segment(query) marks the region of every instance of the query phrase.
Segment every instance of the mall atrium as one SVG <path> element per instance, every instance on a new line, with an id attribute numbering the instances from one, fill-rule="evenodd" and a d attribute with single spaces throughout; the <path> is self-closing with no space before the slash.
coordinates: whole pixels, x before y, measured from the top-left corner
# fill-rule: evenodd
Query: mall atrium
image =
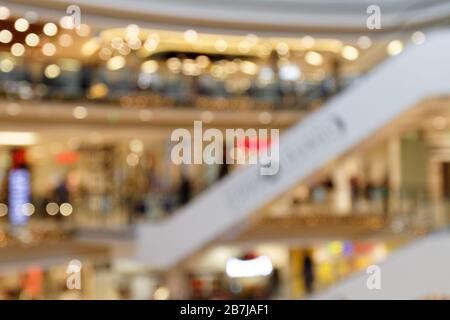
<path id="1" fill-rule="evenodd" d="M 40 1 L 0 1 L 0 300 L 48 299 L 450 299 L 450 233 L 450 98 L 450 2 L 444 1 L 383 0 L 373 1 L 343 0 L 152 0 L 102 0 Z M 178 132 L 193 134 L 181 158 L 195 161 L 181 163 L 174 160 Z M 370 286 L 371 270 L 382 272 L 382 291 Z M 270 164 L 276 171 L 264 175 L 267 163 L 251 162 L 270 152 Z M 220 145 L 205 159 L 205 147 L 213 140 Z M 229 129 L 239 133 L 229 139 Z"/>

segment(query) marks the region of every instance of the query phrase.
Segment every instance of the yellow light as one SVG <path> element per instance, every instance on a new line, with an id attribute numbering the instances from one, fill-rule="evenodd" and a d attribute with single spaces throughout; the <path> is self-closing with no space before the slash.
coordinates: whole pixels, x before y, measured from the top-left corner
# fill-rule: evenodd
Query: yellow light
<path id="1" fill-rule="evenodd" d="M 339 241 L 333 241 L 328 245 L 328 249 L 331 254 L 336 256 L 341 254 L 343 251 L 343 243 Z"/>
<path id="2" fill-rule="evenodd" d="M 372 44 L 372 40 L 367 36 L 363 36 L 359 37 L 357 42 L 358 46 L 362 49 L 366 49 L 370 48 Z"/>
<path id="3" fill-rule="evenodd" d="M 138 165 L 140 160 L 138 155 L 134 153 L 131 153 L 127 155 L 126 161 L 129 166 L 133 167 Z"/>
<path id="4" fill-rule="evenodd" d="M 59 25 L 64 29 L 74 29 L 74 21 L 73 17 L 69 16 L 63 16 L 60 20 Z"/>
<path id="5" fill-rule="evenodd" d="M 37 46 L 39 44 L 40 40 L 39 36 L 34 33 L 31 33 L 27 35 L 25 39 L 25 42 L 28 46 L 33 47 Z"/>
<path id="6" fill-rule="evenodd" d="M 0 20 L 7 20 L 10 16 L 10 11 L 7 7 L 1 6 L 0 7 Z"/>
<path id="7" fill-rule="evenodd" d="M 149 35 L 147 39 L 153 39 L 159 43 L 160 42 L 160 38 L 159 34 L 155 33 L 153 33 Z"/>
<path id="8" fill-rule="evenodd" d="M 61 71 L 60 67 L 58 65 L 54 64 L 49 64 L 45 69 L 44 73 L 47 78 L 52 79 L 56 78 L 60 75 Z"/>
<path id="9" fill-rule="evenodd" d="M 321 54 L 314 51 L 309 51 L 311 52 L 306 53 L 305 57 L 305 61 L 309 64 L 316 66 L 318 66 L 322 64 L 323 62 L 323 58 Z"/>
<path id="10" fill-rule="evenodd" d="M 159 43 L 158 40 L 157 40 L 153 38 L 149 38 L 145 41 L 144 46 L 144 47 L 147 51 L 151 52 L 154 51 L 157 47 Z"/>
<path id="11" fill-rule="evenodd" d="M 242 72 L 247 74 L 250 75 L 254 75 L 257 73 L 258 69 L 258 65 L 250 61 L 244 61 L 240 64 L 240 68 Z"/>
<path id="12" fill-rule="evenodd" d="M 348 60 L 352 61 L 356 60 L 359 56 L 359 51 L 355 48 L 352 46 L 347 46 L 349 45 L 345 46 L 344 46 L 341 53 L 343 57 L 344 58 Z"/>
<path id="13" fill-rule="evenodd" d="M 124 44 L 124 42 L 122 38 L 118 37 L 115 37 L 111 39 L 111 46 L 112 48 L 117 50 L 121 48 Z"/>
<path id="14" fill-rule="evenodd" d="M 403 50 L 403 43 L 399 40 L 394 40 L 390 42 L 387 47 L 387 52 L 390 56 L 394 56 L 400 54 Z"/>
<path id="15" fill-rule="evenodd" d="M 220 52 L 222 52 L 226 51 L 228 47 L 228 43 L 225 40 L 221 39 L 215 42 L 215 49 Z"/>
<path id="16" fill-rule="evenodd" d="M 277 53 L 280 55 L 285 55 L 289 53 L 289 47 L 286 43 L 282 42 L 281 42 L 277 44 L 276 49 Z"/>
<path id="17" fill-rule="evenodd" d="M 14 68 L 14 63 L 11 59 L 7 58 L 1 60 L 0 65 L 0 71 L 6 73 L 11 72 Z"/>
<path id="18" fill-rule="evenodd" d="M 306 36 L 301 39 L 301 43 L 304 48 L 308 49 L 312 48 L 315 44 L 315 39 L 313 37 L 309 36 Z"/>
<path id="19" fill-rule="evenodd" d="M 141 71 L 149 74 L 154 72 L 158 70 L 158 64 L 156 61 L 152 60 L 149 60 L 142 63 L 141 67 Z"/>
<path id="20" fill-rule="evenodd" d="M 129 46 L 126 44 L 124 44 L 118 51 L 121 55 L 125 56 L 129 54 L 130 54 L 131 50 Z"/>
<path id="21" fill-rule="evenodd" d="M 50 37 L 56 35 L 58 31 L 58 26 L 57 28 L 56 24 L 49 22 L 51 23 L 46 23 L 43 28 L 43 30 L 44 34 Z"/>
<path id="22" fill-rule="evenodd" d="M 187 42 L 192 43 L 196 42 L 198 39 L 198 33 L 194 30 L 190 29 L 190 30 L 185 31 L 184 36 L 184 38 Z"/>
<path id="23" fill-rule="evenodd" d="M 238 47 L 239 52 L 243 54 L 247 54 L 249 51 L 250 53 L 251 45 L 248 41 L 243 41 L 239 42 Z"/>
<path id="24" fill-rule="evenodd" d="M 182 66 L 182 70 L 183 74 L 191 76 L 196 76 L 200 75 L 201 71 L 199 66 L 191 59 L 185 59 L 183 62 Z"/>
<path id="25" fill-rule="evenodd" d="M 12 33 L 8 30 L 3 30 L 1 31 L 0 32 L 0 42 L 3 43 L 9 43 L 11 42 L 13 37 Z"/>
<path id="26" fill-rule="evenodd" d="M 86 118 L 88 114 L 88 110 L 84 107 L 82 106 L 78 106 L 74 108 L 72 112 L 73 117 L 80 120 Z"/>
<path id="27" fill-rule="evenodd" d="M 132 37 L 128 39 L 128 46 L 133 50 L 138 50 L 140 49 L 142 45 L 141 40 L 137 37 Z"/>
<path id="28" fill-rule="evenodd" d="M 58 42 L 61 47 L 70 47 L 73 43 L 73 37 L 69 34 L 63 34 L 59 36 Z"/>
<path id="29" fill-rule="evenodd" d="M 109 48 L 105 47 L 100 50 L 99 55 L 100 59 L 105 60 L 105 61 L 111 58 L 112 52 Z"/>
<path id="30" fill-rule="evenodd" d="M 129 146 L 130 149 L 133 153 L 140 154 L 143 152 L 144 148 L 143 142 L 140 140 L 138 139 L 134 139 L 130 141 Z"/>
<path id="31" fill-rule="evenodd" d="M 26 19 L 22 18 L 20 18 L 16 20 L 14 26 L 17 31 L 21 32 L 25 32 L 29 27 L 29 23 Z"/>
<path id="32" fill-rule="evenodd" d="M 257 36 L 254 34 L 248 34 L 247 36 L 246 34 L 245 41 L 252 46 L 253 45 L 255 45 L 258 41 L 258 36 Z"/>
<path id="33" fill-rule="evenodd" d="M 154 295 L 154 299 L 157 300 L 166 300 L 169 298 L 170 294 L 169 288 L 162 286 L 155 290 Z"/>
<path id="34" fill-rule="evenodd" d="M 134 24 L 131 24 L 127 26 L 126 29 L 127 38 L 134 37 L 138 37 L 139 33 L 140 33 L 140 29 L 138 25 Z"/>
<path id="35" fill-rule="evenodd" d="M 109 90 L 107 86 L 103 83 L 98 83 L 94 85 L 89 89 L 89 95 L 88 93 L 89 98 L 94 99 L 98 99 L 103 98 L 108 95 Z"/>
<path id="36" fill-rule="evenodd" d="M 37 137 L 36 133 L 30 132 L 0 132 L 0 145 L 20 146 L 24 146 L 33 145 L 37 143 Z"/>
<path id="37" fill-rule="evenodd" d="M 181 68 L 181 62 L 178 58 L 174 57 L 170 58 L 169 58 L 166 63 L 169 70 L 173 72 L 179 72 Z"/>
<path id="38" fill-rule="evenodd" d="M 115 71 L 120 69 L 124 67 L 126 62 L 124 57 L 122 56 L 115 56 L 108 60 L 106 65 L 109 70 Z"/>
<path id="39" fill-rule="evenodd" d="M 91 31 L 91 28 L 86 24 L 81 24 L 76 30 L 76 32 L 79 36 L 84 37 L 90 36 L 89 35 Z"/>
<path id="40" fill-rule="evenodd" d="M 42 53 L 46 56 L 51 56 L 55 55 L 56 51 L 56 46 L 51 43 L 47 43 L 42 46 Z"/>
<path id="41" fill-rule="evenodd" d="M 25 47 L 20 43 L 16 43 L 11 46 L 11 51 L 12 55 L 17 56 L 23 56 L 25 52 Z"/>
<path id="42" fill-rule="evenodd" d="M 97 38 L 93 38 L 88 41 L 84 43 L 81 49 L 81 54 L 84 56 L 90 56 L 97 52 L 100 47 L 100 44 L 98 39 Z"/>
<path id="43" fill-rule="evenodd" d="M 203 55 L 199 55 L 201 56 L 196 57 L 196 61 L 200 68 L 205 69 L 210 65 L 210 60 L 207 56 Z"/>

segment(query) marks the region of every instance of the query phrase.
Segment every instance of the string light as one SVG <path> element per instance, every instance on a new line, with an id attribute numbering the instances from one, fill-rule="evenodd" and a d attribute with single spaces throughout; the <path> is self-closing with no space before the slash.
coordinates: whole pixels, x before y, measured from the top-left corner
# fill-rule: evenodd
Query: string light
<path id="1" fill-rule="evenodd" d="M 3 43 L 9 43 L 11 42 L 13 37 L 12 33 L 8 30 L 3 30 L 1 31 L 0 32 L 0 42 Z"/>
<path id="2" fill-rule="evenodd" d="M 16 30 L 20 32 L 24 32 L 28 30 L 29 26 L 29 22 L 24 18 L 20 18 L 16 20 L 14 26 Z"/>
<path id="3" fill-rule="evenodd" d="M 43 45 L 42 49 L 42 53 L 46 56 L 51 56 L 55 55 L 56 51 L 56 46 L 51 43 L 47 43 Z"/>
<path id="4" fill-rule="evenodd" d="M 31 33 L 27 35 L 25 39 L 25 42 L 28 46 L 33 47 L 37 46 L 39 44 L 40 40 L 39 36 L 34 33 Z"/>
<path id="5" fill-rule="evenodd" d="M 49 22 L 44 25 L 43 30 L 44 34 L 50 37 L 56 35 L 58 31 L 58 26 L 57 28 L 56 24 Z"/>
<path id="6" fill-rule="evenodd" d="M 11 47 L 11 54 L 15 56 L 23 56 L 25 52 L 25 47 L 20 43 L 14 43 Z"/>

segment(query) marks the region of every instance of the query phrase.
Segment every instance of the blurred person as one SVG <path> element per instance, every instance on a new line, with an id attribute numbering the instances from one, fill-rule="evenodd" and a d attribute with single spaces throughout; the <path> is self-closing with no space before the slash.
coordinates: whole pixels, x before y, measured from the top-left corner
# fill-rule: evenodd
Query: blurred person
<path id="1" fill-rule="evenodd" d="M 188 203 L 190 200 L 192 196 L 192 184 L 189 178 L 186 173 L 182 173 L 181 177 L 181 181 L 178 190 L 178 196 L 180 205 L 184 205 Z"/>
<path id="2" fill-rule="evenodd" d="M 65 176 L 56 187 L 54 191 L 55 202 L 59 204 L 70 202 L 70 194 L 67 182 L 67 178 Z"/>
<path id="3" fill-rule="evenodd" d="M 227 162 L 227 148 L 226 144 L 224 144 L 222 154 L 222 162 L 220 165 L 218 180 L 219 180 L 226 176 L 229 172 L 229 165 Z"/>
<path id="4" fill-rule="evenodd" d="M 314 290 L 315 275 L 314 272 L 314 264 L 311 251 L 310 250 L 306 250 L 304 255 L 303 262 L 303 277 L 305 288 L 306 293 L 308 294 L 312 294 Z"/>

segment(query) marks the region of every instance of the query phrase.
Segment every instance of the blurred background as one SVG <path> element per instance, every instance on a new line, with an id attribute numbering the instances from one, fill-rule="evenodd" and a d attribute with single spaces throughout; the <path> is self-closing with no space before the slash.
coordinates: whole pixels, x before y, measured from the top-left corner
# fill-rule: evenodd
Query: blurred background
<path id="1" fill-rule="evenodd" d="M 0 299 L 294 299 L 315 298 L 346 299 L 359 298 L 438 299 L 450 297 L 450 239 L 448 235 L 450 183 L 450 106 L 448 96 L 450 89 L 450 1 L 380 0 L 376 1 L 338 0 L 180 0 L 0 1 Z M 303 139 L 304 122 L 322 124 L 327 109 L 343 113 L 351 139 L 335 142 L 337 149 L 323 145 L 330 153 L 317 159 L 315 168 L 297 160 L 290 181 L 284 173 L 269 191 L 257 191 L 269 184 L 247 166 L 230 164 L 175 165 L 171 160 L 171 133 L 178 128 L 192 129 L 194 120 L 201 120 L 205 128 L 279 129 L 290 134 L 290 145 Z M 247 153 L 252 145 L 261 150 L 271 141 L 247 138 L 241 143 L 225 140 L 224 147 Z M 371 290 L 366 286 L 367 266 L 380 265 L 382 290 Z M 68 284 L 78 276 L 80 283 L 75 289 Z M 72 269 L 74 259 L 81 267 Z"/>

